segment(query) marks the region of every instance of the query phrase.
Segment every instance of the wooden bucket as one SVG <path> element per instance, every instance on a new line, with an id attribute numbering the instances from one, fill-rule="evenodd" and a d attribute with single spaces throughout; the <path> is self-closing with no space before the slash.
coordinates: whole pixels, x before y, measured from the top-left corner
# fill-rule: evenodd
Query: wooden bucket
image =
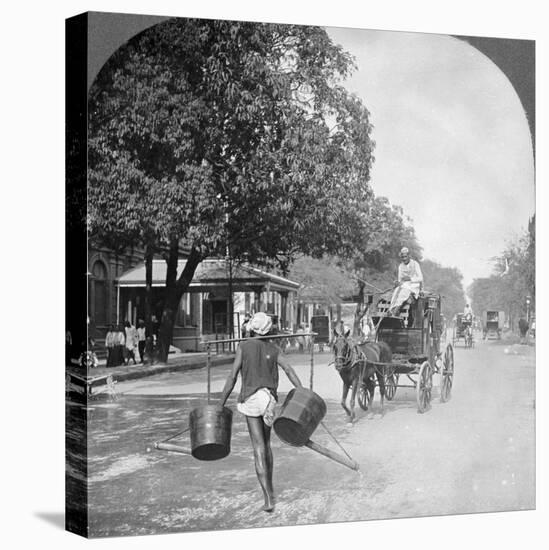
<path id="1" fill-rule="evenodd" d="M 273 426 L 275 432 L 282 441 L 294 446 L 303 446 L 308 442 L 310 437 L 326 414 L 327 408 L 325 403 L 322 398 L 311 390 L 304 388 L 294 388 L 289 392 L 281 409 L 280 413 L 275 420 Z"/>

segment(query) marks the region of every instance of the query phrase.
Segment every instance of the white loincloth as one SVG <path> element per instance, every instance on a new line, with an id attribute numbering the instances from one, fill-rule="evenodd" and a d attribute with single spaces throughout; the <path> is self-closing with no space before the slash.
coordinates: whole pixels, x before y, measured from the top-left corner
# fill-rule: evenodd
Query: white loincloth
<path id="1" fill-rule="evenodd" d="M 274 408 L 276 404 L 276 400 L 267 388 L 260 388 L 243 402 L 241 403 L 237 403 L 237 410 L 246 416 L 255 417 L 264 416 L 265 424 L 271 426 L 274 415 Z"/>

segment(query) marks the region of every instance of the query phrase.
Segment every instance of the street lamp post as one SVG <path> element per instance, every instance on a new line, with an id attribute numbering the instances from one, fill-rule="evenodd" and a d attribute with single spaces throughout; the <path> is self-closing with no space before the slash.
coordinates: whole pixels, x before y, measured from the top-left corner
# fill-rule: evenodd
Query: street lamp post
<path id="1" fill-rule="evenodd" d="M 530 304 L 531 300 L 530 296 L 527 296 L 526 299 L 526 314 L 528 325 L 530 324 Z"/>

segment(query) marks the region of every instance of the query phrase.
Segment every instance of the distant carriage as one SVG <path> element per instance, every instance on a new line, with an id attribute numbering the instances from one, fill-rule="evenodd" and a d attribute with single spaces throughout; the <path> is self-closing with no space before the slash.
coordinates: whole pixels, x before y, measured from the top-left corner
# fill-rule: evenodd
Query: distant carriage
<path id="1" fill-rule="evenodd" d="M 488 310 L 483 312 L 483 339 L 493 339 L 495 338 L 500 339 L 503 326 L 505 322 L 505 311 Z"/>
<path id="2" fill-rule="evenodd" d="M 452 345 L 456 346 L 462 339 L 466 348 L 471 348 L 474 346 L 473 327 L 473 316 L 470 314 L 457 314 L 455 320 L 453 331 Z"/>
<path id="3" fill-rule="evenodd" d="M 328 345 L 331 339 L 330 318 L 326 315 L 313 315 L 311 318 L 311 332 L 315 333 L 314 340 L 314 344 L 317 344 L 320 352 L 323 352 L 324 345 Z"/>

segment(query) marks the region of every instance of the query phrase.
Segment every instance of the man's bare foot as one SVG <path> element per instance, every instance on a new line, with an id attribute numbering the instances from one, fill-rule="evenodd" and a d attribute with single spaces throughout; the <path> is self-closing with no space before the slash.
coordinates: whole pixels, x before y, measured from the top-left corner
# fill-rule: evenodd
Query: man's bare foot
<path id="1" fill-rule="evenodd" d="M 265 499 L 265 503 L 262 509 L 263 511 L 268 512 L 273 512 L 275 508 L 275 498 L 273 497 L 268 497 Z"/>

